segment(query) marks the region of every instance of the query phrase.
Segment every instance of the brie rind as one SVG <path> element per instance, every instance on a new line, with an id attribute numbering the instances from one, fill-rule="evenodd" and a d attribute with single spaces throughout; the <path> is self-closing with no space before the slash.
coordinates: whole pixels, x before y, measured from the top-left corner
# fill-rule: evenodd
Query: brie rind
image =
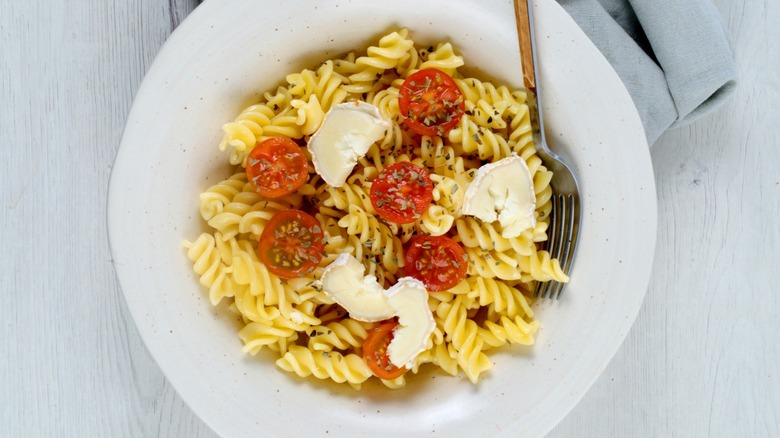
<path id="1" fill-rule="evenodd" d="M 428 294 L 427 290 L 422 282 L 411 277 L 403 277 L 398 280 L 396 284 L 385 292 L 389 303 L 398 319 L 399 325 L 394 332 L 392 341 L 388 344 L 387 353 L 391 363 L 398 367 L 405 366 L 410 369 L 414 364 L 416 357 L 427 348 L 430 336 L 436 326 L 432 313 L 428 305 Z"/>
<path id="2" fill-rule="evenodd" d="M 391 125 L 387 120 L 383 119 L 377 107 L 371 104 L 359 101 L 355 101 L 334 105 L 325 116 L 319 129 L 309 139 L 308 146 L 316 172 L 320 175 L 325 182 L 334 187 L 341 187 L 345 182 L 359 159 L 365 155 L 372 144 L 384 136 Z"/>
<path id="3" fill-rule="evenodd" d="M 536 201 L 532 177 L 525 160 L 514 153 L 512 156 L 484 165 L 478 169 L 475 179 L 470 183 L 466 191 L 462 208 L 462 214 L 474 216 L 485 222 L 493 222 L 498 220 L 502 227 L 502 237 L 507 238 L 517 237 L 525 230 L 535 226 L 535 214 Z"/>

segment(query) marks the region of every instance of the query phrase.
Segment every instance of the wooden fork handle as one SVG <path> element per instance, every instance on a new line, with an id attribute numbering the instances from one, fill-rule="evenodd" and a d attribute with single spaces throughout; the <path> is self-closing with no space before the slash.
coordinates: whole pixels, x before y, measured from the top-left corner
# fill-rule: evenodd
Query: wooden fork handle
<path id="1" fill-rule="evenodd" d="M 534 62 L 532 48 L 531 24 L 529 14 L 529 0 L 514 0 L 514 5 L 517 29 L 524 80 L 524 84 L 526 88 L 533 91 L 536 87 L 534 72 Z"/>

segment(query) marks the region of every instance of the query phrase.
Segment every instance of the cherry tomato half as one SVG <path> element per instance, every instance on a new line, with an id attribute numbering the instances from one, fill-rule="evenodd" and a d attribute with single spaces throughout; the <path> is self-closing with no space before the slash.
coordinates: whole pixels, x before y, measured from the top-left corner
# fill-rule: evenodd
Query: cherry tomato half
<path id="1" fill-rule="evenodd" d="M 461 92 L 454 80 L 446 73 L 437 69 L 430 68 L 416 71 L 406 79 L 399 90 L 399 109 L 404 118 L 405 125 L 413 131 L 422 135 L 442 135 L 457 125 L 464 111 L 464 100 Z"/>
<path id="2" fill-rule="evenodd" d="M 301 148 L 293 141 L 287 138 L 272 137 L 256 145 L 250 152 L 247 158 L 246 172 L 249 181 L 260 195 L 271 198 L 277 198 L 294 192 L 308 180 L 308 166 L 306 158 Z"/>
<path id="3" fill-rule="evenodd" d="M 261 261 L 269 271 L 283 278 L 293 278 L 311 273 L 318 265 L 323 256 L 325 236 L 321 225 L 314 217 L 302 211 L 290 209 L 278 212 L 269 220 L 262 232 L 258 246 L 258 254 Z"/>
<path id="4" fill-rule="evenodd" d="M 421 216 L 431 203 L 433 195 L 433 184 L 427 170 L 408 161 L 402 161 L 389 166 L 382 170 L 372 183 L 370 193 L 370 199 L 373 206 L 379 215 L 387 221 L 399 224 L 405 224 L 413 222 Z"/>
<path id="5" fill-rule="evenodd" d="M 407 371 L 405 367 L 397 367 L 391 363 L 387 353 L 387 348 L 393 338 L 393 333 L 398 324 L 397 322 L 385 322 L 370 331 L 363 345 L 363 358 L 376 377 L 387 380 L 391 380 L 401 376 Z"/>
<path id="6" fill-rule="evenodd" d="M 445 236 L 418 236 L 412 240 L 405 254 L 405 274 L 413 277 L 423 282 L 429 291 L 442 291 L 452 288 L 465 278 L 468 265 L 467 257 L 460 244 Z"/>

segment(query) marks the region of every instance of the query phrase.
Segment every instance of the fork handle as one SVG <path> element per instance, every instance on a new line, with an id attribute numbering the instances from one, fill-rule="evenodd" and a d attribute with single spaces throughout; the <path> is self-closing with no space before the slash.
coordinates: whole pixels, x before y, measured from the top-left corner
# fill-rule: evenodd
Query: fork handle
<path id="1" fill-rule="evenodd" d="M 530 17 L 532 4 L 529 4 L 529 0 L 514 0 L 514 6 L 517 30 L 520 48 L 521 61 L 524 79 L 524 87 L 532 92 L 536 91 L 535 69 L 533 51 L 532 23 Z"/>
<path id="2" fill-rule="evenodd" d="M 514 0 L 514 5 L 516 22 L 520 52 L 525 88 L 530 92 L 530 98 L 529 107 L 532 107 L 532 119 L 535 114 L 540 138 L 536 145 L 537 149 L 541 149 L 549 154 L 551 152 L 546 142 L 543 117 L 542 104 L 539 89 L 539 82 L 536 67 L 538 60 L 535 49 L 534 22 L 532 0 Z"/>

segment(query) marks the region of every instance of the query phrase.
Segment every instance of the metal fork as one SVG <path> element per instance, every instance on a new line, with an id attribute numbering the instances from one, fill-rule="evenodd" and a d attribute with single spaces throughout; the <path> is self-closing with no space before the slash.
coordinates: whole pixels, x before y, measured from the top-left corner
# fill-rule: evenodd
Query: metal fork
<path id="1" fill-rule="evenodd" d="M 547 243 L 546 247 L 552 258 L 559 260 L 562 269 L 568 276 L 575 253 L 580 225 L 581 209 L 578 183 L 571 169 L 560 156 L 550 150 L 545 137 L 538 77 L 535 67 L 537 60 L 534 37 L 533 7 L 529 0 L 514 0 L 516 20 L 525 87 L 531 92 L 536 109 L 538 132 L 534 131 L 534 141 L 538 154 L 547 168 L 553 172 L 551 183 L 553 192 Z M 560 299 L 566 283 L 549 281 L 538 283 L 533 296 L 554 299 Z"/>

